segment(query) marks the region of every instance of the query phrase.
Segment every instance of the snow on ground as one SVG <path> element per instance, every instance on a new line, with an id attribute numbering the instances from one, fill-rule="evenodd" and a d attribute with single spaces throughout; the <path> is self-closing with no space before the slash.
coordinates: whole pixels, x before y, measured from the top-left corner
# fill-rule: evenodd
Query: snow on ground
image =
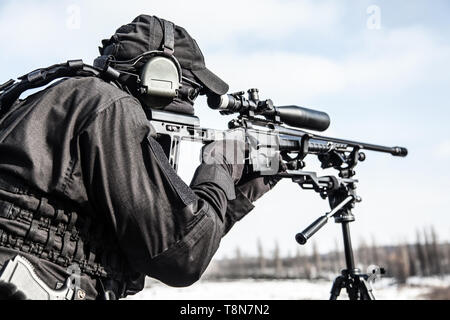
<path id="1" fill-rule="evenodd" d="M 153 280 L 148 282 L 149 287 L 137 295 L 129 297 L 128 299 L 161 300 L 321 300 L 328 299 L 332 283 L 331 281 L 321 280 L 258 280 L 249 279 L 245 280 L 221 281 L 201 281 L 187 288 L 172 288 Z M 390 279 L 382 279 L 373 284 L 374 292 L 376 299 L 383 300 L 401 300 L 424 299 L 423 295 L 429 292 L 433 287 L 450 285 L 450 277 L 444 278 L 413 278 L 408 281 L 407 285 L 403 286 L 398 286 Z M 345 299 L 347 296 L 344 289 L 340 298 Z"/>

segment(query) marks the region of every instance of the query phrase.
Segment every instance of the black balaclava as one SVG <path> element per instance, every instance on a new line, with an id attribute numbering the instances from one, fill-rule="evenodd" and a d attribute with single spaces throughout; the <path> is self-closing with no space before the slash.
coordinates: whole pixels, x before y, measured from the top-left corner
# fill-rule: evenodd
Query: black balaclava
<path id="1" fill-rule="evenodd" d="M 119 81 L 122 86 L 122 88 L 139 100 L 143 106 L 153 109 L 185 114 L 194 115 L 194 102 L 198 95 L 190 94 L 188 98 L 188 93 L 194 91 L 197 87 L 184 80 L 182 82 L 182 88 L 183 94 L 179 94 L 179 96 L 174 98 L 150 97 L 141 95 L 138 91 L 135 76 L 123 75 Z M 187 78 L 192 82 L 199 83 L 199 80 L 188 70 L 183 70 L 183 77 Z"/>

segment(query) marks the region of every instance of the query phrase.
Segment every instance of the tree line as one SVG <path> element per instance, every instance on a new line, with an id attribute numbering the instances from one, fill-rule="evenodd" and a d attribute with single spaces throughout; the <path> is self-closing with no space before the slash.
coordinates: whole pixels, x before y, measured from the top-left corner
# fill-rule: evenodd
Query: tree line
<path id="1" fill-rule="evenodd" d="M 204 277 L 211 279 L 240 279 L 244 278 L 267 279 L 327 279 L 334 278 L 339 271 L 345 267 L 345 259 L 344 254 L 340 247 L 340 243 L 336 241 L 336 249 L 324 254 L 318 252 L 317 243 L 312 242 L 312 252 L 308 254 L 304 253 L 302 248 L 298 247 L 296 253 L 290 256 L 281 256 L 278 244 L 270 251 L 266 250 L 258 239 L 256 256 L 244 256 L 240 249 L 236 248 L 235 255 L 231 258 L 214 260 Z M 385 276 L 395 278 L 399 284 L 405 283 L 408 278 L 414 276 L 424 277 L 429 276 L 438 276 L 450 273 L 450 242 L 439 242 L 437 235 L 433 227 L 429 227 L 422 230 L 417 230 L 415 242 L 392 245 L 379 246 L 373 238 L 370 242 L 361 241 L 358 247 L 354 250 L 355 260 L 358 268 L 365 272 L 370 265 L 377 265 L 385 268 L 386 272 Z"/>

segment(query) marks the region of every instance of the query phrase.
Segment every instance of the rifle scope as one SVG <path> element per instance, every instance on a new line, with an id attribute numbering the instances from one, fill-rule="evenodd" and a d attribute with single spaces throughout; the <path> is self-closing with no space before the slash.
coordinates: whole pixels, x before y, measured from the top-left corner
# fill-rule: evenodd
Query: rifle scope
<path id="1" fill-rule="evenodd" d="M 221 96 L 217 95 L 208 95 L 208 104 L 210 108 L 218 110 L 223 114 L 228 114 L 239 113 L 244 116 L 260 115 L 269 120 L 284 123 L 293 127 L 313 130 L 318 131 L 325 131 L 330 126 L 330 118 L 327 113 L 293 105 L 287 106 L 274 106 L 272 100 L 259 101 L 258 89 L 250 89 L 248 92 L 248 98 L 244 97 L 244 92 L 240 92 Z"/>

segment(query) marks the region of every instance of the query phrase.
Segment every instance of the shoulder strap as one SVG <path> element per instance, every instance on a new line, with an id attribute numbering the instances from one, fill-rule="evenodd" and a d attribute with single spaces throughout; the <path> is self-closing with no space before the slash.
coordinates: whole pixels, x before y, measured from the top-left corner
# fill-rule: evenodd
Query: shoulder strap
<path id="1" fill-rule="evenodd" d="M 0 118 L 4 116 L 14 103 L 20 96 L 24 92 L 28 90 L 44 86 L 55 80 L 60 78 L 80 76 L 92 76 L 108 78 L 108 74 L 108 73 L 91 66 L 84 64 L 82 60 L 70 60 L 65 63 L 58 64 L 45 68 L 38 69 L 18 78 L 18 82 L 11 80 L 0 86 Z M 110 74 L 109 78 L 116 78 L 117 74 Z"/>

